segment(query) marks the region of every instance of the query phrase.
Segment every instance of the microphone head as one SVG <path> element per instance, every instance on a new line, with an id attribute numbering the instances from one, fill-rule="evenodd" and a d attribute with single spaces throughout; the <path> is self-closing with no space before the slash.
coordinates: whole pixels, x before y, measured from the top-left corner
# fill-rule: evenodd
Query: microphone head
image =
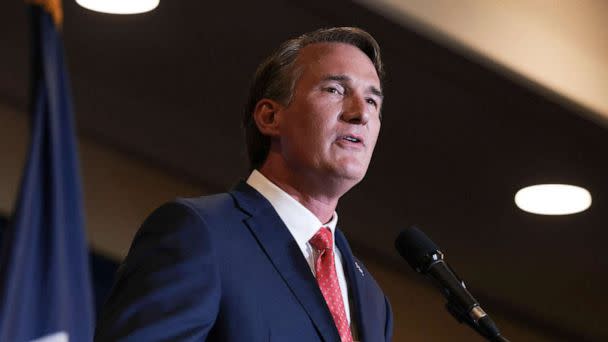
<path id="1" fill-rule="evenodd" d="M 395 246 L 400 255 L 408 262 L 408 264 L 418 272 L 425 273 L 431 263 L 443 257 L 437 245 L 424 234 L 421 230 L 414 226 L 413 227 L 402 230 L 395 241 Z"/>

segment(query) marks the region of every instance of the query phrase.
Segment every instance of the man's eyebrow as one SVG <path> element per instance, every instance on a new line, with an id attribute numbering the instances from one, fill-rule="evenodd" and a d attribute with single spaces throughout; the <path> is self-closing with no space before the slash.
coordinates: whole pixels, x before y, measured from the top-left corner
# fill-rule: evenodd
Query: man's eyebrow
<path id="1" fill-rule="evenodd" d="M 382 99 L 384 98 L 382 91 L 374 86 L 370 86 L 369 88 L 369 92 L 370 92 L 378 97 Z"/>
<path id="2" fill-rule="evenodd" d="M 344 75 L 337 75 L 329 74 L 331 75 L 326 75 L 323 77 L 322 77 L 321 81 L 331 81 L 346 82 L 350 82 L 351 80 L 352 79 L 348 76 Z"/>
<path id="3" fill-rule="evenodd" d="M 344 83 L 350 82 L 352 80 L 349 76 L 345 75 L 327 75 L 321 78 L 322 81 L 335 81 L 339 82 Z M 382 99 L 384 96 L 381 90 L 376 87 L 372 85 L 368 89 L 369 92 L 378 97 Z"/>

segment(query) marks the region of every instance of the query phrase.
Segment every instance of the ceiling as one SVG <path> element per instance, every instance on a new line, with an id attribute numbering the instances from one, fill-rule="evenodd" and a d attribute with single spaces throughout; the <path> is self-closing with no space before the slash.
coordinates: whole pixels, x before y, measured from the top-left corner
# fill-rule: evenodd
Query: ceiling
<path id="1" fill-rule="evenodd" d="M 152 13 L 133 16 L 115 16 L 93 13 L 65 0 L 64 37 L 80 133 L 210 189 L 223 190 L 246 175 L 245 153 L 239 123 L 249 80 L 258 62 L 284 39 L 322 26 L 355 25 L 368 29 L 380 41 L 388 71 L 382 132 L 368 177 L 340 202 L 341 224 L 358 253 L 408 273 L 391 245 L 399 230 L 414 223 L 420 225 L 446 251 L 449 260 L 485 300 L 565 340 L 608 340 L 608 326 L 602 322 L 608 315 L 606 295 L 608 259 L 603 251 L 608 237 L 604 224 L 608 221 L 608 160 L 605 156 L 608 145 L 608 131 L 584 114 L 604 112 L 605 107 L 588 103 L 558 89 L 523 80 L 524 71 L 506 72 L 495 65 L 509 66 L 503 61 L 488 64 L 489 52 L 484 59 L 436 39 L 398 19 L 345 0 L 331 1 L 269 0 L 243 3 L 165 1 Z M 5 3 L 0 14 L 0 101 L 25 110 L 27 87 L 27 18 L 20 3 Z M 592 207 L 584 213 L 563 217 L 541 217 L 521 212 L 513 205 L 513 195 L 519 187 L 539 182 L 568 182 L 588 187 L 595 198 Z M 607 70 L 597 67 L 597 75 Z"/>
<path id="2" fill-rule="evenodd" d="M 521 81 L 564 98 L 564 104 L 583 106 L 589 116 L 608 124 L 608 32 L 605 28 L 608 10 L 608 2 L 601 0 L 560 1 L 546 0 L 513 0 L 509 1 L 485 0 L 462 0 L 457 2 L 449 0 L 357 0 L 361 3 L 388 16 L 397 21 L 463 53 L 473 55 L 478 61 L 483 62 L 513 77 L 519 77 Z"/>

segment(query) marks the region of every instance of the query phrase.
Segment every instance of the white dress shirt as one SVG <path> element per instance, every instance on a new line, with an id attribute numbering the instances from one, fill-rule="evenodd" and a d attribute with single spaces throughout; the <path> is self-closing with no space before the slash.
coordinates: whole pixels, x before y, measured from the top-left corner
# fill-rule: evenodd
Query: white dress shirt
<path id="1" fill-rule="evenodd" d="M 324 224 L 310 211 L 295 199 L 269 180 L 257 170 L 253 170 L 246 182 L 260 193 L 264 197 L 268 200 L 284 223 L 297 243 L 313 274 L 316 278 L 315 269 L 315 262 L 318 252 L 310 245 L 309 241 L 317 232 L 322 227 L 328 227 L 332 233 L 332 239 L 334 243 L 334 256 L 337 276 L 344 304 L 347 319 L 350 325 L 351 320 L 347 285 L 342 262 L 342 257 L 340 252 L 335 244 L 335 232 L 338 216 L 335 211 L 330 222 Z"/>

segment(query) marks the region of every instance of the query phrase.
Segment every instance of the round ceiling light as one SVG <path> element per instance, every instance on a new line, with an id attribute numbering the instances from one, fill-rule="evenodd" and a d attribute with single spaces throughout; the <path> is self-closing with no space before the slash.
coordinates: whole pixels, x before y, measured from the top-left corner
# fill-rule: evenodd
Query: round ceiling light
<path id="1" fill-rule="evenodd" d="M 159 0 L 76 0 L 77 3 L 83 7 L 94 11 L 115 14 L 134 14 L 147 12 L 156 8 L 159 4 Z"/>
<path id="2" fill-rule="evenodd" d="M 544 215 L 561 215 L 572 214 L 584 211 L 590 207 L 592 200 L 591 194 L 585 189 L 574 185 L 558 184 L 543 184 L 526 187 L 518 191 L 515 196 L 515 203 L 521 209 L 527 212 Z"/>

